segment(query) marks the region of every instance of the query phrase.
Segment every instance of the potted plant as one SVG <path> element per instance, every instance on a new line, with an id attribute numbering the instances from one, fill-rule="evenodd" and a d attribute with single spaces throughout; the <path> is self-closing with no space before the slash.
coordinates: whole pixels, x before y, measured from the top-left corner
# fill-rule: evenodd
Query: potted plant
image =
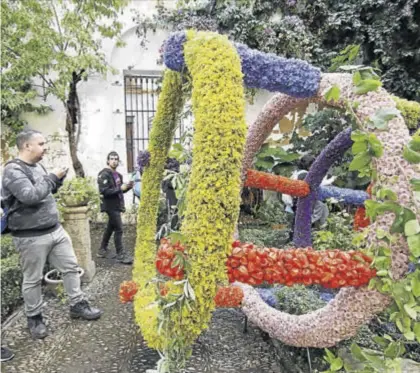
<path id="1" fill-rule="evenodd" d="M 99 203 L 99 194 L 97 189 L 94 185 L 93 179 L 89 178 L 84 178 L 76 177 L 69 180 L 66 180 L 63 185 L 59 190 L 57 197 L 58 201 L 62 206 L 67 207 L 74 207 L 85 206 Z"/>
<path id="2" fill-rule="evenodd" d="M 65 300 L 62 274 L 56 269 L 53 269 L 49 271 L 44 275 L 44 279 L 46 284 L 46 293 L 50 293 L 55 296 L 63 300 Z M 78 274 L 80 278 L 84 275 L 84 271 L 80 266 L 78 269 Z"/>

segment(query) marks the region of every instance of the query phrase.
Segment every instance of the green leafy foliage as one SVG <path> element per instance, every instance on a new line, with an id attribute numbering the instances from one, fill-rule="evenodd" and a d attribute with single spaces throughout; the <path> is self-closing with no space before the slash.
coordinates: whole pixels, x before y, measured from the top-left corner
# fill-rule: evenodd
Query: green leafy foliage
<path id="1" fill-rule="evenodd" d="M 33 100 L 39 96 L 44 100 L 51 94 L 62 102 L 68 113 L 66 127 L 72 152 L 73 165 L 78 176 L 84 176 L 83 168 L 77 157 L 77 144 L 80 132 L 80 124 L 76 118 L 80 118 L 80 107 L 77 96 L 76 84 L 81 80 L 87 80 L 90 74 L 97 73 L 104 75 L 111 69 L 101 48 L 103 38 L 119 38 L 122 25 L 117 19 L 119 12 L 126 4 L 128 0 L 87 0 L 83 1 L 73 0 L 60 1 L 34 0 L 20 1 L 6 0 L 1 2 L 1 31 L 2 35 L 1 56 L 1 64 L 2 78 L 1 82 L 2 114 L 2 121 L 12 133 L 19 132 L 24 124 L 20 117 L 23 112 L 30 111 L 44 112 L 49 109 L 44 105 L 33 105 Z M 117 39 L 117 45 L 122 45 L 121 39 Z"/>
<path id="2" fill-rule="evenodd" d="M 258 228 L 239 228 L 239 238 L 241 242 L 247 242 L 252 243 L 260 247 L 275 247 L 279 248 L 285 245 L 289 240 L 289 230 L 286 229 L 282 230 L 277 230 L 270 227 L 262 227 Z"/>
<path id="3" fill-rule="evenodd" d="M 341 212 L 339 213 L 333 213 L 328 217 L 326 226 L 319 230 L 313 232 L 314 240 L 314 248 L 318 250 L 337 249 L 344 250 L 344 251 L 357 249 L 357 246 L 354 245 L 352 241 L 354 233 L 353 230 L 353 224 L 352 217 L 349 213 Z"/>
<path id="4" fill-rule="evenodd" d="M 279 288 L 276 294 L 278 301 L 277 308 L 281 311 L 291 314 L 296 315 L 300 315 L 305 314 L 323 307 L 326 303 L 324 300 L 320 299 L 318 290 L 308 288 L 303 286 L 295 286 L 293 287 L 283 287 Z"/>
<path id="5" fill-rule="evenodd" d="M 286 151 L 280 147 L 272 148 L 268 144 L 264 144 L 256 155 L 256 159 L 254 165 L 258 170 L 273 173 L 279 175 L 286 176 L 290 176 L 292 172 L 296 169 L 296 163 L 295 161 L 299 159 L 300 155 L 296 153 Z"/>
<path id="6" fill-rule="evenodd" d="M 400 115 L 400 111 L 394 108 L 380 108 L 371 119 L 369 124 L 374 128 L 376 128 L 382 130 L 386 130 L 388 127 L 388 122 L 394 118 Z"/>
<path id="7" fill-rule="evenodd" d="M 417 133 L 413 135 L 412 139 L 404 148 L 403 155 L 406 160 L 411 163 L 416 164 L 420 163 L 420 134 L 418 131 Z"/>
<path id="8" fill-rule="evenodd" d="M 393 98 L 397 105 L 397 108 L 401 113 L 404 118 L 406 124 L 408 128 L 412 130 L 417 129 L 420 125 L 420 102 L 410 101 L 396 97 Z"/>
<path id="9" fill-rule="evenodd" d="M 368 134 L 360 131 L 354 131 L 351 136 L 351 137 L 354 142 L 352 146 L 352 152 L 354 156 L 352 161 L 349 166 L 349 171 L 358 171 L 360 177 L 371 177 L 371 161 L 373 157 L 380 157 L 383 153 L 383 148 L 381 143 L 377 138 L 375 134 L 371 133 Z"/>
<path id="10" fill-rule="evenodd" d="M 324 96 L 327 102 L 338 102 L 340 98 L 340 89 L 337 85 L 333 85 L 326 93 L 325 96 Z"/>
<path id="11" fill-rule="evenodd" d="M 22 303 L 21 290 L 22 278 L 22 274 L 19 262 L 19 254 L 16 253 L 11 255 L 6 258 L 0 260 L 1 262 L 1 317 L 3 321 L 18 305 Z M 2 239 L 3 242 L 3 236 Z"/>
<path id="12" fill-rule="evenodd" d="M 11 235 L 3 235 L 2 233 L 1 238 L 1 259 L 4 259 L 14 254 L 16 254 L 16 249 L 15 249 Z"/>
<path id="13" fill-rule="evenodd" d="M 136 18 L 138 25 L 138 35 L 144 44 L 148 31 L 162 27 L 171 31 L 191 28 L 215 31 L 227 34 L 232 40 L 245 43 L 250 47 L 284 56 L 301 58 L 334 72 L 342 64 L 357 63 L 373 65 L 381 70 L 385 88 L 401 97 L 417 101 L 420 96 L 420 78 L 417 70 L 420 46 L 420 41 L 418 37 L 419 24 L 417 0 L 396 0 L 391 3 L 380 0 L 371 0 L 367 1 L 351 0 L 343 2 L 331 0 L 304 0 L 290 1 L 286 0 L 224 1 L 179 1 L 177 9 L 172 9 L 159 2 L 157 15 L 150 19 L 138 14 Z M 377 87 L 381 84 L 376 81 L 366 81 L 358 88 L 360 93 Z"/>
<path id="14" fill-rule="evenodd" d="M 308 154 L 315 157 L 319 155 L 324 148 L 343 130 L 348 127 L 356 125 L 353 117 L 339 110 L 326 108 L 311 114 L 306 115 L 303 119 L 302 128 L 311 133 L 306 137 L 299 136 L 300 130 L 296 127 L 290 138 L 290 142 L 293 146 L 292 152 L 296 152 Z M 365 189 L 369 182 L 369 178 L 358 178 L 358 171 L 349 171 L 349 165 L 353 158 L 351 151 L 347 151 L 341 160 L 334 163 L 330 171 L 336 178 L 335 185 L 348 188 L 357 188 Z"/>
<path id="15" fill-rule="evenodd" d="M 59 190 L 56 197 L 61 216 L 63 213 L 63 207 L 80 206 L 88 206 L 91 213 L 98 212 L 100 200 L 100 195 L 95 182 L 94 178 L 85 178 L 75 177 L 64 182 L 62 187 Z"/>

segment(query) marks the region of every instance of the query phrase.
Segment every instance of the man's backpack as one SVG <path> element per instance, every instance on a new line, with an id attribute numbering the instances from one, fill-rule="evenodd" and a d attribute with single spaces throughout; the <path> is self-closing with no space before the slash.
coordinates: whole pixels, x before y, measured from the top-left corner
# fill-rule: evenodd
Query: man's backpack
<path id="1" fill-rule="evenodd" d="M 1 234 L 9 233 L 8 225 L 7 220 L 9 215 L 15 211 L 20 207 L 20 203 L 12 194 L 7 200 L 1 199 L 1 207 L 3 210 L 3 214 L 1 218 Z M 15 159 L 6 163 L 5 167 L 9 164 L 17 164 L 21 166 L 22 170 L 34 186 L 35 182 L 32 172 L 29 167 L 26 163 L 19 159 Z M 41 165 L 45 172 L 46 172 L 45 168 Z"/>

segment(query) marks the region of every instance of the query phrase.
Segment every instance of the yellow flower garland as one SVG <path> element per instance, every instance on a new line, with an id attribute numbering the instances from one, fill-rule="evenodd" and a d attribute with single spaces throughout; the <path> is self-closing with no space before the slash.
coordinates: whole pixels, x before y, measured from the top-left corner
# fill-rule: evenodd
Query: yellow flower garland
<path id="1" fill-rule="evenodd" d="M 149 149 L 152 161 L 143 174 L 142 200 L 139 208 L 135 265 L 133 276 L 140 289 L 135 300 L 136 320 L 149 347 L 162 350 L 172 355 L 171 347 L 182 341 L 183 354 L 188 355 L 192 344 L 197 337 L 207 326 L 215 307 L 214 298 L 219 283 L 227 280 L 225 263 L 239 212 L 240 198 L 240 173 L 246 136 L 245 105 L 240 60 L 236 50 L 226 37 L 217 34 L 188 31 L 184 50 L 186 64 L 193 79 L 192 103 L 195 120 L 195 132 L 193 142 L 194 156 L 187 198 L 187 205 L 182 230 L 186 243 L 191 269 L 186 275 L 195 292 L 195 302 L 190 303 L 191 309 L 174 307 L 170 314 L 170 321 L 162 335 L 158 333 L 158 314 L 160 310 L 157 304 L 155 286 L 145 286 L 156 274 L 154 262 L 156 250 L 155 236 L 160 184 L 162 180 L 163 170 L 175 124 L 176 112 L 182 108 L 180 78 L 176 73 L 167 71 L 152 130 Z"/>
<path id="2" fill-rule="evenodd" d="M 184 50 L 185 60 L 193 82 L 192 100 L 195 123 L 195 132 L 193 140 L 194 155 L 190 180 L 187 195 L 186 211 L 181 231 L 185 238 L 191 269 L 186 275 L 195 292 L 196 298 L 190 309 L 183 307 L 181 311 L 175 310 L 171 313 L 172 328 L 171 339 L 184 341 L 184 345 L 190 345 L 208 325 L 215 306 L 214 299 L 217 289 L 217 284 L 227 280 L 225 264 L 239 212 L 240 200 L 240 176 L 246 133 L 244 94 L 240 60 L 235 48 L 225 36 L 209 33 L 188 31 Z"/>
<path id="3" fill-rule="evenodd" d="M 172 141 L 174 130 L 178 122 L 178 116 L 183 106 L 182 97 L 182 85 L 180 73 L 167 70 L 164 75 L 162 90 L 159 99 L 156 116 L 153 121 L 149 144 L 150 164 L 146 169 L 142 177 L 142 197 L 138 213 L 136 249 L 135 250 L 135 261 L 133 271 L 133 279 L 137 283 L 139 290 L 135 298 L 134 304 L 136 321 L 140 327 L 143 336 L 151 348 L 161 349 L 163 345 L 162 337 L 157 332 L 158 324 L 157 317 L 159 310 L 155 302 L 156 296 L 155 286 L 146 284 L 156 275 L 155 263 L 156 247 L 155 236 L 161 183 L 163 178 L 164 167 Z"/>

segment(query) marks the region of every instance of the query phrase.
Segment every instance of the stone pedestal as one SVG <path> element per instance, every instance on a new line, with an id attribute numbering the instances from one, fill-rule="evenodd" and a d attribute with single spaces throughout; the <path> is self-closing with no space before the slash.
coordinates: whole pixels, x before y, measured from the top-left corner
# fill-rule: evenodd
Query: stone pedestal
<path id="1" fill-rule="evenodd" d="M 71 238 L 78 263 L 84 270 L 85 272 L 82 278 L 82 282 L 91 282 L 96 272 L 95 262 L 92 260 L 91 245 L 89 221 L 87 215 L 88 207 L 84 206 L 80 207 L 66 207 L 63 215 L 64 221 L 63 226 Z"/>

